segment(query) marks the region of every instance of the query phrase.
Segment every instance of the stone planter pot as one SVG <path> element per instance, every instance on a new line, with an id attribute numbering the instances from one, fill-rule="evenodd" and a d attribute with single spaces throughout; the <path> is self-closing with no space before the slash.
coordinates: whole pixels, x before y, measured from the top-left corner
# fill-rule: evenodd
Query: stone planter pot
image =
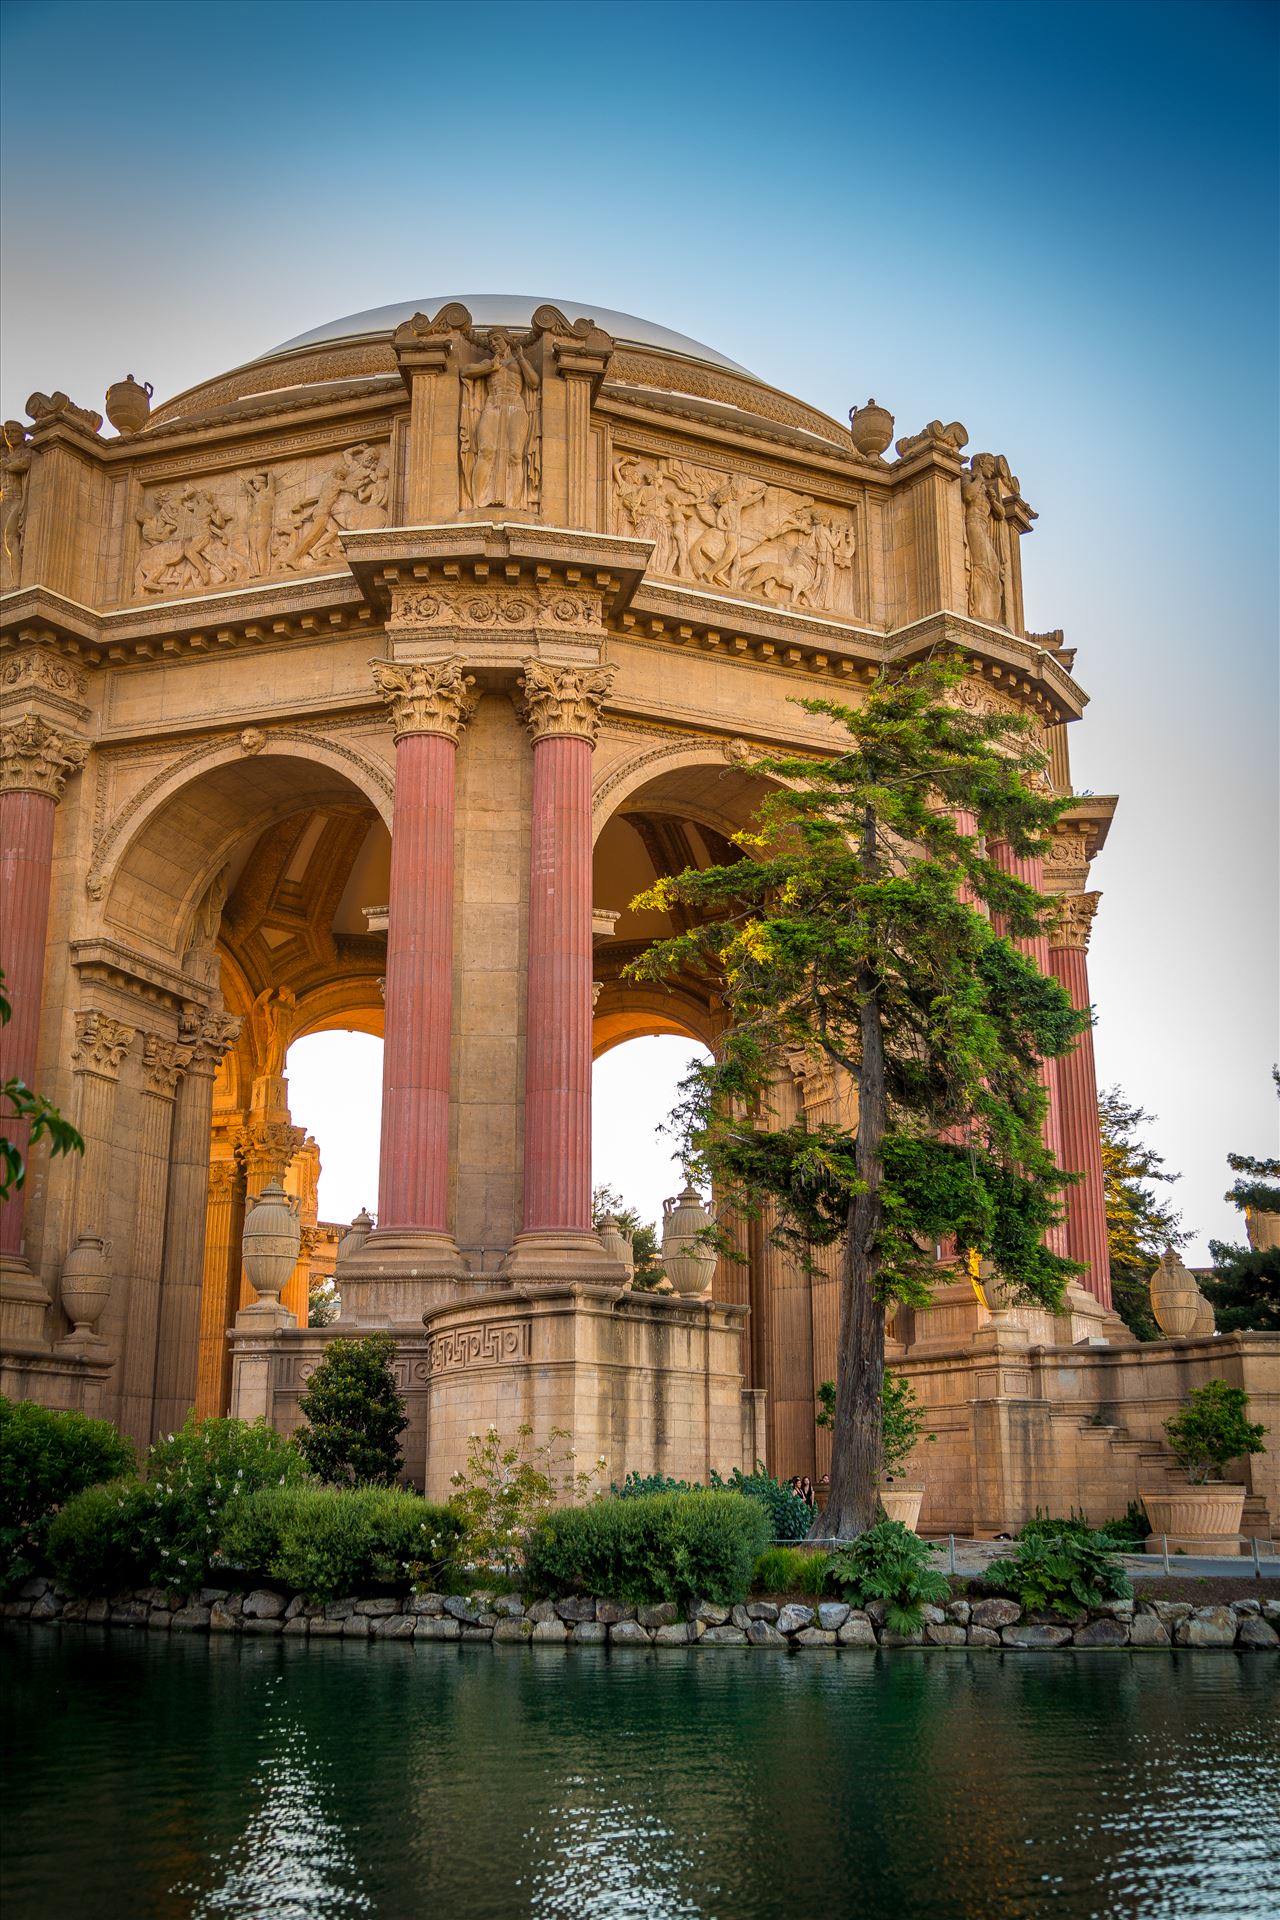
<path id="1" fill-rule="evenodd" d="M 297 1261 L 301 1237 L 301 1226 L 297 1212 L 297 1202 L 287 1195 L 278 1180 L 273 1179 L 261 1193 L 246 1219 L 243 1232 L 243 1261 L 246 1277 L 261 1301 L 277 1306 L 282 1289 L 290 1279 Z"/>
<path id="2" fill-rule="evenodd" d="M 114 384 L 106 392 L 105 409 L 108 420 L 122 435 L 136 433 L 147 424 L 154 389 L 151 383 L 138 384 L 130 373 L 125 380 Z"/>
<path id="3" fill-rule="evenodd" d="M 867 458 L 881 457 L 892 441 L 894 429 L 894 415 L 871 399 L 863 407 L 853 409 L 850 414 L 850 433 L 855 448 Z"/>
<path id="4" fill-rule="evenodd" d="M 97 1339 L 94 1329 L 108 1301 L 111 1289 L 110 1245 L 101 1236 L 83 1231 L 63 1262 L 60 1286 L 60 1299 L 64 1310 L 73 1323 L 72 1339 Z"/>
<path id="5" fill-rule="evenodd" d="M 879 1498 L 887 1519 L 900 1522 L 912 1530 L 916 1531 L 925 1491 L 924 1487 L 909 1487 L 897 1485 L 884 1485 L 879 1488 Z"/>
<path id="6" fill-rule="evenodd" d="M 1141 1491 L 1140 1496 L 1153 1530 L 1146 1543 L 1147 1553 L 1162 1553 L 1164 1535 L 1168 1537 L 1171 1556 L 1175 1551 L 1188 1555 L 1235 1556 L 1240 1552 L 1239 1532 L 1246 1490 L 1242 1485 L 1220 1482 L 1176 1485 L 1159 1492 Z"/>
<path id="7" fill-rule="evenodd" d="M 696 1189 L 689 1184 L 678 1198 L 665 1201 L 662 1241 L 662 1263 L 676 1293 L 689 1298 L 704 1296 L 709 1289 L 718 1258 L 715 1248 L 700 1240 L 698 1236 L 710 1223 L 710 1213 L 701 1203 Z"/>
<path id="8" fill-rule="evenodd" d="M 1203 1298 L 1193 1276 L 1188 1271 L 1175 1251 L 1170 1249 L 1163 1256 L 1151 1278 L 1150 1295 L 1153 1314 L 1162 1332 L 1171 1338 L 1188 1337 L 1195 1332 Z"/>

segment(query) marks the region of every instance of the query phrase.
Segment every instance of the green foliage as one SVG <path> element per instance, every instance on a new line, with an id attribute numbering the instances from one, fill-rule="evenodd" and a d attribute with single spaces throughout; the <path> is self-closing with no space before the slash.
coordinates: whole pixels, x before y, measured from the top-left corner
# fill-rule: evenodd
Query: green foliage
<path id="1" fill-rule="evenodd" d="M 651 1290 L 665 1278 L 657 1229 L 653 1223 L 643 1221 L 637 1209 L 626 1205 L 617 1190 L 603 1184 L 593 1188 L 592 1201 L 593 1224 L 597 1229 L 610 1214 L 630 1241 L 634 1263 L 633 1286 L 641 1290 Z"/>
<path id="2" fill-rule="evenodd" d="M 179 1432 L 157 1443 L 149 1452 L 137 1516 L 138 1554 L 148 1580 L 183 1592 L 210 1581 L 226 1510 L 266 1486 L 297 1486 L 306 1480 L 305 1468 L 294 1446 L 261 1420 L 252 1423 L 228 1418 L 197 1419 L 193 1414 Z"/>
<path id="3" fill-rule="evenodd" d="M 1259 1454 L 1265 1451 L 1266 1426 L 1247 1420 L 1248 1397 L 1246 1391 L 1215 1378 L 1191 1390 L 1181 1413 L 1164 1422 L 1164 1429 L 1175 1457 L 1193 1483 L 1202 1484 L 1234 1458 Z"/>
<path id="4" fill-rule="evenodd" d="M 1018 1535 L 1019 1540 L 1038 1538 L 1068 1538 L 1104 1540 L 1120 1552 L 1141 1551 L 1152 1529 L 1141 1502 L 1136 1500 L 1129 1503 L 1124 1516 L 1106 1521 L 1094 1527 L 1084 1514 L 1073 1511 L 1067 1519 L 1044 1514 L 1037 1508 L 1034 1518 L 1023 1526 Z"/>
<path id="5" fill-rule="evenodd" d="M 738 1492 L 756 1501 L 765 1509 L 773 1540 L 785 1542 L 805 1539 L 812 1522 L 812 1512 L 805 1501 L 791 1492 L 788 1484 L 774 1478 L 758 1466 L 755 1474 L 745 1475 L 737 1468 L 726 1478 L 713 1468 L 710 1482 L 712 1490 Z M 658 1474 L 643 1476 L 632 1472 L 621 1486 L 614 1485 L 611 1490 L 615 1496 L 625 1499 L 670 1492 L 689 1493 L 707 1490 L 699 1486 Z"/>
<path id="6" fill-rule="evenodd" d="M 819 1386 L 816 1396 L 817 1411 L 815 1417 L 815 1426 L 820 1429 L 829 1429 L 834 1427 L 835 1415 L 836 1390 L 834 1381 L 823 1381 Z"/>
<path id="7" fill-rule="evenodd" d="M 351 1489 L 306 1486 L 266 1487 L 225 1513 L 220 1538 L 221 1558 L 245 1571 L 276 1580 L 318 1602 L 368 1590 L 372 1586 L 438 1586 L 448 1578 L 462 1533 L 461 1521 L 455 1513 L 399 1489 L 368 1486 Z"/>
<path id="8" fill-rule="evenodd" d="M 84 1151 L 84 1142 L 79 1133 L 44 1096 L 34 1092 L 15 1076 L 0 1082 L 0 1125 L 16 1119 L 27 1123 L 27 1149 L 43 1138 L 48 1138 L 51 1155 Z M 0 1203 L 8 1201 L 12 1193 L 24 1187 L 26 1170 L 23 1150 L 6 1133 L 0 1133 Z M 12 1016 L 11 1003 L 4 988 L 4 972 L 0 968 L 0 1025 L 8 1024 Z"/>
<path id="9" fill-rule="evenodd" d="M 752 1578 L 752 1591 L 761 1594 L 801 1593 L 816 1596 L 826 1590 L 827 1555 L 821 1552 L 807 1551 L 794 1547 L 775 1546 L 766 1549 L 757 1559 Z"/>
<path id="10" fill-rule="evenodd" d="M 526 1556 L 530 1589 L 543 1594 L 581 1593 L 643 1604 L 670 1600 L 683 1607 L 702 1598 L 729 1605 L 746 1599 L 756 1564 L 768 1541 L 768 1523 L 761 1503 L 729 1491 L 701 1491 L 598 1500 L 585 1507 L 563 1508 L 543 1515 L 532 1531 Z"/>
<path id="11" fill-rule="evenodd" d="M 882 1446 L 885 1478 L 891 1480 L 903 1470 L 910 1455 L 920 1441 L 931 1442 L 937 1438 L 934 1433 L 924 1431 L 927 1414 L 916 1398 L 913 1388 L 905 1376 L 887 1368 L 884 1373 L 882 1397 Z"/>
<path id="12" fill-rule="evenodd" d="M 1140 1139 L 1139 1131 L 1158 1117 L 1131 1103 L 1119 1085 L 1100 1092 L 1098 1105 L 1113 1306 L 1131 1332 L 1141 1340 L 1163 1338 L 1150 1303 L 1150 1276 L 1166 1247 L 1185 1245 L 1190 1236 L 1180 1225 L 1181 1215 L 1157 1196 L 1156 1186 L 1173 1184 L 1181 1176 L 1165 1171 L 1163 1157 Z"/>
<path id="13" fill-rule="evenodd" d="M 1051 1611 L 1069 1611 L 1100 1606 L 1106 1600 L 1131 1597 L 1132 1584 L 1113 1552 L 1113 1542 L 1106 1534 L 1087 1531 L 1052 1532 L 1045 1529 L 1023 1529 L 1015 1555 L 991 1562 L 985 1574 L 986 1585 L 1012 1594 L 1023 1608 Z"/>
<path id="14" fill-rule="evenodd" d="M 1203 1288 L 1213 1307 L 1219 1331 L 1280 1331 L 1280 1246 L 1249 1246 L 1210 1241 L 1210 1252 L 1216 1272 Z M 1229 1153 L 1228 1164 L 1239 1176 L 1225 1197 L 1246 1215 L 1280 1213 L 1280 1161 Z M 1273 1069 L 1273 1078 L 1280 1090 L 1280 1073 Z"/>
<path id="15" fill-rule="evenodd" d="M 921 1628 L 924 1604 L 944 1604 L 951 1596 L 946 1576 L 932 1568 L 929 1561 L 936 1549 L 899 1522 L 883 1519 L 851 1542 L 834 1550 L 826 1564 L 825 1583 L 852 1605 L 865 1606 L 870 1599 L 886 1602 L 885 1623 L 892 1632 L 905 1635 Z"/>
<path id="16" fill-rule="evenodd" d="M 328 1483 L 341 1485 L 354 1483 L 393 1484 L 398 1478 L 402 1464 L 399 1437 L 408 1423 L 392 1371 L 396 1340 L 390 1332 L 378 1331 L 359 1340 L 338 1338 L 330 1342 L 299 1403 L 307 1424 L 297 1434 L 298 1449 L 313 1472 Z"/>
<path id="17" fill-rule="evenodd" d="M 333 1277 L 322 1277 L 312 1281 L 309 1291 L 307 1324 L 309 1328 L 322 1328 L 332 1325 L 339 1316 L 340 1304 Z"/>
<path id="18" fill-rule="evenodd" d="M 45 1539 L 52 1515 L 80 1490 L 130 1474 L 134 1465 L 133 1447 L 110 1423 L 75 1412 L 58 1412 L 28 1401 L 14 1402 L 0 1395 L 0 1594 L 44 1566 Z"/>
<path id="19" fill-rule="evenodd" d="M 124 1588 L 152 1582 L 149 1554 L 143 1543 L 143 1511 L 146 1504 L 146 1489 L 135 1479 L 123 1479 L 102 1485 L 92 1485 L 71 1497 L 49 1523 L 46 1541 L 47 1563 L 57 1581 L 75 1596 L 86 1598 L 107 1597 Z"/>
<path id="20" fill-rule="evenodd" d="M 589 1469 L 578 1469 L 569 1431 L 553 1427 L 544 1446 L 532 1448 L 532 1425 L 521 1423 L 512 1442 L 504 1444 L 492 1423 L 484 1435 L 469 1435 L 467 1468 L 452 1475 L 453 1494 L 448 1505 L 459 1518 L 463 1535 L 462 1556 L 466 1563 L 485 1572 L 495 1569 L 510 1577 L 523 1560 L 529 1535 L 536 1522 L 559 1501 L 587 1499 L 608 1464 L 602 1455 Z"/>

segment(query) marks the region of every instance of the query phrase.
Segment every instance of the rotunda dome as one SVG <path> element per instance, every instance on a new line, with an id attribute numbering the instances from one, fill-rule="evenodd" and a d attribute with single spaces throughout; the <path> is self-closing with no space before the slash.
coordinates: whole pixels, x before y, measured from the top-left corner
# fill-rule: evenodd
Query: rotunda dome
<path id="1" fill-rule="evenodd" d="M 351 342 L 388 335 L 418 312 L 433 314 L 449 302 L 459 302 L 469 310 L 477 327 L 505 326 L 528 327 L 538 306 L 551 305 L 572 318 L 585 313 L 618 341 L 659 350 L 752 377 L 745 368 L 701 342 L 637 316 L 599 306 L 592 302 L 558 297 L 511 294 L 452 294 L 422 297 L 415 301 L 392 304 L 344 316 L 294 337 L 257 357 L 260 362 L 321 345 Z"/>

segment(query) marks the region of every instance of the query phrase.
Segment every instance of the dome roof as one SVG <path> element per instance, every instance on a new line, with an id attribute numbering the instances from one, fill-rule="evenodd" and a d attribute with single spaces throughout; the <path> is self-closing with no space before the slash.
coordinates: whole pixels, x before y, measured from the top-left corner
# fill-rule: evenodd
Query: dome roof
<path id="1" fill-rule="evenodd" d="M 259 356 L 260 362 L 317 345 L 388 335 L 418 312 L 432 314 L 449 301 L 460 301 L 470 312 L 477 326 L 529 327 L 535 310 L 546 303 L 557 307 L 571 319 L 585 314 L 619 341 L 660 350 L 753 377 L 742 367 L 703 343 L 638 317 L 578 300 L 509 294 L 425 296 L 414 301 L 389 305 L 342 317 L 295 337 Z"/>

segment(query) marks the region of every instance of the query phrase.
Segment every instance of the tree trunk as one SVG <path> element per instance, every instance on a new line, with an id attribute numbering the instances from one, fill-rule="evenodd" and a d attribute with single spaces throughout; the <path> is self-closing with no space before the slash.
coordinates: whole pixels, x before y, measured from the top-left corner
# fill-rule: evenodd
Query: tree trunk
<path id="1" fill-rule="evenodd" d="M 882 1212 L 882 1145 L 887 1123 L 883 1026 L 878 997 L 878 980 L 869 966 L 859 973 L 860 1022 L 859 1103 L 855 1169 L 865 1188 L 852 1199 L 841 1259 L 841 1314 L 829 1497 L 825 1513 L 814 1518 L 813 1537 L 852 1539 L 875 1523 L 878 1513 L 878 1486 L 882 1465 L 882 1406 L 886 1315 L 872 1288 Z M 875 820 L 870 809 L 866 811 L 861 865 L 869 877 L 875 873 Z"/>

